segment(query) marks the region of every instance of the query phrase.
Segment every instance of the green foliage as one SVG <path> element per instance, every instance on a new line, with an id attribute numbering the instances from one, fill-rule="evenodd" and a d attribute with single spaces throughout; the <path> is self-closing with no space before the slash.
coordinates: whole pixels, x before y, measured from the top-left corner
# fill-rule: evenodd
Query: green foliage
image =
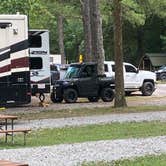
<path id="1" fill-rule="evenodd" d="M 21 14 L 25 14 L 29 16 L 29 28 L 38 29 L 49 29 L 50 35 L 51 53 L 59 53 L 58 43 L 57 24 L 57 18 L 60 13 L 64 17 L 64 25 L 65 53 L 67 56 L 69 62 L 77 61 L 79 54 L 83 54 L 84 52 L 83 46 L 84 42 L 83 35 L 83 30 L 81 12 L 81 6 L 80 1 L 76 0 L 0 0 L 0 14 L 16 14 L 18 11 Z M 145 52 L 162 52 L 166 51 L 166 25 L 165 21 L 166 15 L 166 0 L 122 0 L 123 18 L 123 40 L 124 60 L 134 63 L 138 58 L 136 57 L 138 52 L 138 38 L 137 33 L 141 28 L 143 32 L 142 40 L 143 38 L 143 46 Z M 100 0 L 100 6 L 103 22 L 103 29 L 104 43 L 105 55 L 107 60 L 112 60 L 114 56 L 113 47 L 113 20 L 112 15 L 113 7 L 112 0 Z"/>
<path id="2" fill-rule="evenodd" d="M 124 19 L 129 21 L 131 24 L 137 26 L 146 24 L 145 23 L 145 15 L 144 11 L 140 8 L 140 6 L 136 1 L 130 0 L 122 0 L 123 9 L 123 13 Z"/>
<path id="3" fill-rule="evenodd" d="M 161 154 L 163 155 L 148 155 L 150 156 L 139 157 L 131 159 L 124 159 L 116 161 L 110 162 L 100 161 L 102 162 L 91 162 L 87 163 L 87 162 L 84 163 L 80 166 L 165 166 L 166 164 L 166 154 Z"/>

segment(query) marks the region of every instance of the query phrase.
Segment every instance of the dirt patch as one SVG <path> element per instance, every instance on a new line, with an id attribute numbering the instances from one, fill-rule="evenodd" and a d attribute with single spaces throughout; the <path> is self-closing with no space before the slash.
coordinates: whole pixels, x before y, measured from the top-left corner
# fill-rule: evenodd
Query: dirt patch
<path id="1" fill-rule="evenodd" d="M 82 108 L 86 109 L 87 108 L 91 108 L 108 107 L 113 106 L 114 102 L 106 102 L 98 101 L 100 102 L 91 103 L 86 99 L 79 99 L 77 103 L 69 104 L 65 103 L 55 104 L 50 101 L 49 95 L 47 95 L 46 98 L 46 103 L 50 103 L 49 104 L 47 107 L 43 107 L 39 106 L 39 101 L 36 97 L 32 97 L 32 101 L 29 105 L 16 107 L 8 108 L 7 108 L 5 112 L 8 113 L 13 113 L 22 112 L 24 113 L 29 112 L 27 113 L 34 112 L 38 112 L 46 110 L 56 110 L 73 109 Z M 131 95 L 132 96 L 126 97 L 126 98 L 128 106 L 153 105 L 160 105 L 158 106 L 166 105 L 166 84 L 158 84 L 157 87 L 156 91 L 154 92 L 152 96 L 142 96 L 140 92 L 136 92 Z"/>

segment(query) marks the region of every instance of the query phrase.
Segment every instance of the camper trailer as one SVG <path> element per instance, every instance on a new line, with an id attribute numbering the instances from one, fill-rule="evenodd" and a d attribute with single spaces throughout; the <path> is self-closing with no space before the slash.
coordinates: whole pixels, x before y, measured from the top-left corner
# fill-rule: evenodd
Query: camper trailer
<path id="1" fill-rule="evenodd" d="M 28 41 L 28 28 L 27 17 L 24 15 L 15 14 L 17 15 L 0 15 L 0 105 L 13 104 L 26 104 L 30 102 L 31 100 L 30 73 L 29 62 Z"/>
<path id="2" fill-rule="evenodd" d="M 49 34 L 48 30 L 29 30 L 28 34 L 29 38 L 29 42 L 30 58 L 30 73 L 31 87 L 32 95 L 36 96 L 39 95 L 39 98 L 42 102 L 45 98 L 44 93 L 50 93 L 50 66 L 49 39 Z"/>

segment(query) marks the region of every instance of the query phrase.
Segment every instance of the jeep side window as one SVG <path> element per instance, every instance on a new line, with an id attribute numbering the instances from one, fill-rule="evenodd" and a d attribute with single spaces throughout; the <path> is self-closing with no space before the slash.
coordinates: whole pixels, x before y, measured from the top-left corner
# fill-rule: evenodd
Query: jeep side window
<path id="1" fill-rule="evenodd" d="M 125 65 L 125 69 L 127 73 L 128 72 L 137 73 L 136 69 L 132 66 L 128 65 Z"/>
<path id="2" fill-rule="evenodd" d="M 86 73 L 86 77 L 91 77 L 95 74 L 95 70 L 94 67 L 96 66 L 91 66 L 89 65 L 88 67 L 87 65 L 83 71 L 83 73 Z"/>

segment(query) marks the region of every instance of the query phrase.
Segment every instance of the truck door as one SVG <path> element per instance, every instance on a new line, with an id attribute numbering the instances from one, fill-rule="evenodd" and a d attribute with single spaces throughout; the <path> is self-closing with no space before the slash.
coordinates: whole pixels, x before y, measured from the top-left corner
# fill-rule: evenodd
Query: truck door
<path id="1" fill-rule="evenodd" d="M 139 82 L 139 79 L 137 70 L 134 66 L 127 64 L 124 65 L 125 70 L 124 75 L 125 88 L 138 88 L 139 84 L 140 80 Z"/>
<path id="2" fill-rule="evenodd" d="M 87 97 L 88 96 L 97 96 L 98 94 L 99 84 L 98 86 L 97 73 L 96 75 L 97 71 L 96 73 L 97 70 L 95 65 L 87 65 L 81 72 L 80 77 L 81 77 L 79 82 L 78 85 L 80 95 L 83 96 Z"/>

